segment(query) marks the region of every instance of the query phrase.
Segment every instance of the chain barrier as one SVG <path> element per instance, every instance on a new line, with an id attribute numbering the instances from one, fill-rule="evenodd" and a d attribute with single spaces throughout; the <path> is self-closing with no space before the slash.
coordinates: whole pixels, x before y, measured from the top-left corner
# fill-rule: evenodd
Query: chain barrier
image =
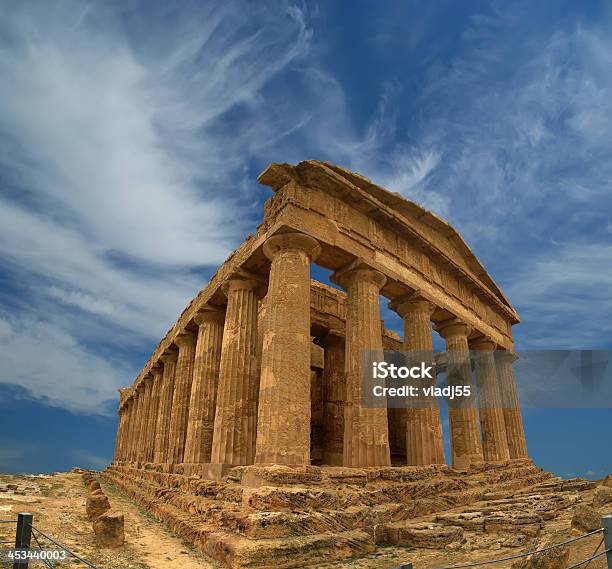
<path id="1" fill-rule="evenodd" d="M 608 569 L 612 569 L 612 550 L 612 539 L 612 516 L 607 516 L 602 519 L 602 527 L 579 536 L 571 538 L 562 542 L 545 547 L 541 549 L 484 561 L 452 565 L 436 568 L 437 569 L 467 569 L 471 567 L 475 567 L 495 564 L 541 554 L 556 548 L 564 546 L 600 533 L 604 534 L 601 541 L 591 556 L 565 569 L 574 569 L 584 564 L 588 564 L 583 569 L 587 568 L 591 561 L 604 555 L 608 555 Z M 392 569 L 413 569 L 413 562 L 406 562 Z M 605 543 L 607 547 L 603 552 L 596 553 L 600 546 Z"/>
<path id="2" fill-rule="evenodd" d="M 99 569 L 98 566 L 80 556 L 52 537 L 32 524 L 33 515 L 29 513 L 18 513 L 16 520 L 0 520 L 0 523 L 9 523 L 16 524 L 15 540 L 5 541 L 0 541 L 0 545 L 5 545 L 10 544 L 14 547 L 8 549 L 0 550 L 4 554 L 0 560 L 0 564 L 8 562 L 13 564 L 13 569 L 28 569 L 29 563 L 41 562 L 47 567 L 54 569 L 54 565 L 51 558 L 45 557 L 44 553 L 49 553 L 51 550 L 57 553 L 57 549 L 46 549 L 41 543 L 40 537 L 46 539 L 57 547 L 61 551 L 90 568 L 95 569 Z M 31 538 L 36 542 L 38 549 L 31 549 Z"/>

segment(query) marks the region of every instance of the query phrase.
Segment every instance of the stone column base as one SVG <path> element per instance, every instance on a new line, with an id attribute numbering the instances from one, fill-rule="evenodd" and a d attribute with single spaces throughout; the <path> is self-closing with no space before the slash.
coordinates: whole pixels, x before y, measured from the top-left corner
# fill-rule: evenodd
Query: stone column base
<path id="1" fill-rule="evenodd" d="M 203 464 L 199 463 L 183 463 L 180 465 L 182 468 L 182 474 L 186 476 L 202 476 L 202 470 Z"/>
<path id="2" fill-rule="evenodd" d="M 204 478 L 214 480 L 222 480 L 229 470 L 237 466 L 225 463 L 206 463 L 204 464 L 198 465 L 201 470 L 201 476 Z"/>

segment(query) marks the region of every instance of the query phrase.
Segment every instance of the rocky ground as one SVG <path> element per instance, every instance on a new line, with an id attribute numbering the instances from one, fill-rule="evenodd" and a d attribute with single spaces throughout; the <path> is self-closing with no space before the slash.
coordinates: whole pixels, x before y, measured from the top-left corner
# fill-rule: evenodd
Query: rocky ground
<path id="1" fill-rule="evenodd" d="M 70 473 L 58 473 L 51 475 L 0 475 L 0 520 L 15 519 L 17 512 L 25 511 L 33 513 L 34 525 L 79 555 L 95 564 L 101 569 L 165 569 L 169 568 L 192 569 L 219 569 L 219 565 L 206 559 L 203 555 L 171 534 L 164 526 L 114 487 L 102 481 L 102 486 L 110 501 L 113 509 L 124 513 L 126 544 L 118 549 L 102 549 L 96 545 L 91 522 L 85 516 L 85 503 L 87 492 L 80 474 Z M 0 543 L 14 538 L 15 525 L 0 524 Z M 61 564 L 54 562 L 54 567 L 86 567 L 75 562 Z M 34 567 L 45 566 L 37 563 Z M 1 547 L 10 547 L 4 543 Z"/>
<path id="2" fill-rule="evenodd" d="M 381 549 L 364 559 L 319 565 L 319 569 L 331 569 L 348 568 L 353 569 L 394 568 L 407 561 L 412 561 L 415 569 L 429 569 L 512 556 L 562 542 L 585 533 L 589 530 L 589 526 L 605 515 L 612 515 L 612 478 L 608 477 L 593 484 L 573 482 L 564 490 L 558 479 L 541 485 L 538 493 L 526 492 L 526 497 L 489 500 L 451 510 L 439 516 L 426 516 L 420 520 L 415 520 L 414 524 L 434 528 L 438 525 L 452 524 L 463 528 L 462 534 L 444 545 L 445 537 L 442 531 L 440 539 L 425 540 L 426 547 L 410 548 L 389 547 Z M 565 547 L 563 559 L 558 559 L 556 554 L 542 563 L 528 564 L 515 560 L 497 563 L 490 567 L 521 569 L 540 567 L 544 569 L 563 569 L 592 556 L 595 550 L 603 551 L 602 534 L 597 534 L 575 542 Z M 589 563 L 589 569 L 606 569 L 607 564 L 604 556 Z M 501 512 L 505 512 L 513 522 L 504 526 Z M 540 520 L 535 522 L 536 515 Z"/>
<path id="3" fill-rule="evenodd" d="M 377 548 L 376 552 L 364 558 L 316 565 L 321 569 L 366 569 L 375 568 L 388 569 L 399 566 L 401 562 L 412 561 L 415 568 L 427 569 L 512 555 L 549 543 L 556 543 L 585 532 L 584 528 L 571 527 L 577 510 L 586 525 L 590 518 L 612 513 L 612 480 L 608 479 L 595 485 L 578 480 L 569 482 L 553 479 L 527 491 L 510 496 L 490 496 L 487 500 L 449 510 L 440 515 L 432 514 L 393 526 L 386 526 L 389 543 L 418 543 L 418 546 L 392 545 Z M 91 523 L 85 516 L 85 501 L 87 493 L 80 474 L 58 473 L 53 475 L 29 476 L 0 475 L 0 519 L 12 519 L 20 511 L 33 512 L 35 525 L 102 569 L 221 568 L 219 564 L 207 559 L 199 552 L 171 534 L 164 526 L 125 495 L 119 488 L 101 480 L 103 489 L 109 498 L 113 509 L 124 513 L 126 544 L 118 549 L 102 549 L 95 544 Z M 596 535 L 570 545 L 561 566 L 568 566 L 592 555 L 602 537 Z M 13 539 L 14 526 L 0 523 L 0 541 Z M 590 563 L 589 569 L 604 569 L 606 565 L 604 557 Z M 493 567 L 511 567 L 513 562 L 507 561 Z M 79 566 L 76 562 L 57 566 Z"/>

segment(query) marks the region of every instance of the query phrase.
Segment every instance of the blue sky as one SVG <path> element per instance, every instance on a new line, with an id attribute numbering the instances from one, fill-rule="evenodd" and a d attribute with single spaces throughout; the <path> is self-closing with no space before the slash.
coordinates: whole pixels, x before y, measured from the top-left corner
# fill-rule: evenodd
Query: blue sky
<path id="1" fill-rule="evenodd" d="M 269 191 L 254 180 L 268 163 L 316 158 L 354 169 L 444 217 L 458 229 L 517 308 L 523 322 L 514 329 L 519 349 L 611 348 L 612 290 L 612 6 L 605 2 L 450 2 L 283 2 L 66 2 L 0 2 L 0 471 L 65 469 L 75 465 L 100 467 L 112 458 L 117 387 L 130 384 L 155 344 L 223 260 L 258 223 Z M 610 448 L 603 433 L 612 413 L 606 408 L 594 410 L 528 409 L 525 418 L 530 452 L 539 464 L 564 475 L 612 472 Z M 385 311 L 390 326 L 399 322 Z"/>

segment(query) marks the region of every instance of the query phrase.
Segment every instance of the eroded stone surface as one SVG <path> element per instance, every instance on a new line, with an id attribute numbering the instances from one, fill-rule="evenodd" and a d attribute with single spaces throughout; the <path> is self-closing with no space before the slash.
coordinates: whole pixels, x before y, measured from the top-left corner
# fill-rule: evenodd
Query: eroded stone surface
<path id="1" fill-rule="evenodd" d="M 593 504 L 595 508 L 599 508 L 607 504 L 612 503 L 612 487 L 604 486 L 600 486 L 597 490 L 594 497 Z"/>
<path id="2" fill-rule="evenodd" d="M 93 526 L 96 542 L 103 547 L 119 547 L 123 545 L 125 540 L 124 533 L 124 518 L 123 514 L 119 512 L 107 511 L 96 518 L 93 522 Z"/>
<path id="3" fill-rule="evenodd" d="M 512 569 L 564 569 L 568 566 L 569 552 L 569 548 L 564 546 L 546 550 L 538 553 L 538 550 L 542 550 L 549 546 L 554 545 L 550 540 L 543 540 L 540 544 L 536 551 L 531 555 L 512 564 Z"/>
<path id="4" fill-rule="evenodd" d="M 86 497 L 86 511 L 87 517 L 91 520 L 95 520 L 99 516 L 109 510 L 111 506 L 107 497 L 101 490 L 95 490 Z"/>
<path id="5" fill-rule="evenodd" d="M 281 562 L 287 567 L 310 566 L 325 559 L 334 560 L 365 555 L 385 544 L 414 544 L 425 549 L 437 542 L 450 550 L 484 547 L 492 539 L 509 547 L 519 547 L 535 536 L 546 521 L 543 513 L 548 512 L 547 520 L 572 506 L 579 497 L 574 491 L 547 490 L 561 485 L 553 476 L 526 462 L 517 461 L 503 464 L 480 465 L 467 472 L 455 471 L 444 466 L 361 469 L 326 467 L 251 466 L 232 468 L 222 480 L 215 481 L 179 474 L 119 466 L 111 467 L 104 476 L 122 487 L 174 531 L 195 543 L 206 553 L 230 567 L 272 567 Z M 504 498 L 484 499 L 491 494 L 504 494 Z M 332 546 L 335 541 L 341 544 L 341 553 Z M 579 486 L 579 479 L 568 486 Z"/>
<path id="6" fill-rule="evenodd" d="M 594 508 L 585 504 L 580 504 L 575 507 L 571 523 L 573 528 L 585 532 L 593 531 L 601 527 L 601 516 Z"/>

